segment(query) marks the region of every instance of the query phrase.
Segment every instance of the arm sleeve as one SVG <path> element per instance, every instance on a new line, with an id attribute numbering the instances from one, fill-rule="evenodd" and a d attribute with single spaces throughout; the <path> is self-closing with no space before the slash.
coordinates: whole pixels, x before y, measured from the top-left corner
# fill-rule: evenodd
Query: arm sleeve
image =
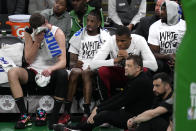
<path id="1" fill-rule="evenodd" d="M 119 25 L 123 25 L 123 24 L 116 11 L 116 0 L 108 0 L 108 15 L 110 19 L 111 17 L 112 21 L 113 21 L 117 24 Z"/>
<path id="2" fill-rule="evenodd" d="M 142 0 L 140 5 L 138 13 L 134 16 L 130 24 L 136 25 L 140 20 L 141 18 L 146 16 L 146 0 Z M 112 0 L 114 1 L 116 0 Z"/>
<path id="3" fill-rule="evenodd" d="M 172 97 L 167 100 L 160 103 L 160 106 L 166 108 L 169 113 L 172 113 L 173 107 L 173 98 Z"/>
<path id="4" fill-rule="evenodd" d="M 143 66 L 148 68 L 152 70 L 152 71 L 156 71 L 158 68 L 158 66 L 155 58 L 152 52 L 147 44 L 146 40 L 142 37 L 140 39 L 141 53 L 143 60 Z M 139 43 L 138 44 L 139 46 Z"/>
<path id="5" fill-rule="evenodd" d="M 155 23 L 154 25 L 153 23 L 150 27 L 149 31 L 148 42 L 150 44 L 154 45 L 159 46 L 159 40 L 158 35 L 159 35 L 157 31 Z"/>
<path id="6" fill-rule="evenodd" d="M 105 60 L 108 56 L 109 55 L 112 48 L 111 45 L 112 47 L 111 42 L 112 44 L 112 38 L 100 48 L 97 53 L 94 57 L 90 64 L 90 68 L 92 69 L 96 69 L 103 66 L 114 66 L 114 59 Z"/>
<path id="7" fill-rule="evenodd" d="M 76 50 L 78 49 L 73 47 L 75 46 L 70 45 L 69 50 L 69 52 L 75 54 L 79 54 L 79 50 Z"/>
<path id="8" fill-rule="evenodd" d="M 80 40 L 80 35 L 78 36 L 73 35 L 70 40 L 69 42 L 70 44 L 69 50 L 68 51 L 75 54 L 79 54 L 80 47 L 80 43 L 81 39 Z"/>

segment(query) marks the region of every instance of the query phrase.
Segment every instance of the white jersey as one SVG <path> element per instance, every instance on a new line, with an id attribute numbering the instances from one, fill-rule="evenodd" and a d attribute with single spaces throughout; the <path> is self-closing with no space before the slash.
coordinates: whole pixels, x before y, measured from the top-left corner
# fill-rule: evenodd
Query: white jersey
<path id="1" fill-rule="evenodd" d="M 141 36 L 135 34 L 131 34 L 132 40 L 131 38 L 131 43 L 128 49 L 126 50 L 129 55 L 132 54 L 137 55 L 141 55 L 143 60 L 143 64 L 145 68 L 146 67 L 154 71 L 156 71 L 158 67 L 156 61 L 156 60 L 150 49 L 147 44 L 146 40 Z M 110 42 L 102 46 L 101 48 L 95 56 L 91 64 L 91 68 L 98 68 L 102 66 L 114 66 L 114 58 L 117 58 L 118 52 L 119 50 L 116 41 L 116 37 L 117 36 L 113 35 Z M 104 60 L 106 59 L 109 54 L 110 56 L 111 60 Z"/>
<path id="2" fill-rule="evenodd" d="M 48 48 L 46 43 L 44 39 L 42 44 L 41 42 L 42 47 L 41 45 L 41 49 L 38 50 L 37 55 L 37 56 L 34 61 L 28 68 L 31 68 L 39 72 L 42 72 L 43 70 L 48 68 L 54 65 L 57 61 L 57 57 L 51 58 L 49 53 L 48 55 Z M 53 25 L 50 31 L 55 37 L 56 30 L 57 32 L 58 27 L 54 26 Z M 34 35 L 32 34 L 33 39 L 34 39 Z"/>
<path id="3" fill-rule="evenodd" d="M 153 45 L 161 47 L 160 48 L 160 54 L 175 54 L 178 47 L 181 42 L 186 30 L 186 24 L 184 20 L 180 19 L 180 20 L 176 25 L 172 25 L 170 26 L 165 23 L 162 23 L 161 20 L 159 20 L 150 26 L 148 39 L 148 43 Z"/>

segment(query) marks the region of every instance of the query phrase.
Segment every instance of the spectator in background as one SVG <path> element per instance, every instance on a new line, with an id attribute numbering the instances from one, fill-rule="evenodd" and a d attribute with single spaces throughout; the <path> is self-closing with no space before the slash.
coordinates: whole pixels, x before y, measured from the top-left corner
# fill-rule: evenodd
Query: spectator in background
<path id="1" fill-rule="evenodd" d="M 156 71 L 158 67 L 157 66 L 156 60 L 148 45 L 144 38 L 138 35 L 134 34 L 130 34 L 130 30 L 125 26 L 119 26 L 116 31 L 116 35 L 112 36 L 111 41 L 108 43 L 103 45 L 95 56 L 93 60 L 90 65 L 90 68 L 93 69 L 99 68 L 98 72 L 100 77 L 104 84 L 107 88 L 110 94 L 111 86 L 119 87 L 123 87 L 127 83 L 127 79 L 124 75 L 124 71 L 125 59 L 130 55 L 141 55 L 143 62 L 143 66 L 153 71 Z M 110 59 L 106 60 L 107 56 L 110 55 Z"/>
<path id="2" fill-rule="evenodd" d="M 172 1 L 165 0 L 164 4 L 161 7 L 161 19 L 156 22 L 150 26 L 148 41 L 149 45 L 157 60 L 158 66 L 158 72 L 165 72 L 169 74 L 173 75 L 173 70 L 175 62 L 175 57 L 176 51 L 180 44 L 185 33 L 186 29 L 186 24 L 184 20 L 180 19 L 181 18 L 181 14 L 177 13 L 179 12 L 179 6 L 176 2 Z"/>
<path id="3" fill-rule="evenodd" d="M 53 3 L 53 8 L 49 9 L 48 9 L 41 11 L 41 14 L 47 19 L 49 23 L 58 27 L 63 31 L 66 37 L 67 42 L 68 42 L 71 29 L 71 18 L 69 14 L 66 10 L 66 1 L 68 0 L 55 0 L 54 5 Z"/>
<path id="4" fill-rule="evenodd" d="M 72 0 L 72 3 L 73 9 L 70 13 L 70 15 L 72 19 L 72 25 L 70 38 L 72 37 L 74 33 L 75 33 L 82 28 L 86 26 L 87 21 L 87 17 L 90 12 L 96 8 L 94 7 L 92 7 L 86 3 L 86 0 Z M 104 24 L 104 20 L 103 15 L 101 10 L 102 21 L 101 25 L 103 28 Z"/>
<path id="5" fill-rule="evenodd" d="M 6 14 L 10 15 L 17 14 L 25 14 L 25 0 L 0 0 L 0 14 Z"/>
<path id="6" fill-rule="evenodd" d="M 140 35 L 144 37 L 146 40 L 146 41 L 148 40 L 149 30 L 150 26 L 155 22 L 160 19 L 161 9 L 161 7 L 162 3 L 166 0 L 157 0 L 156 3 L 155 7 L 155 11 L 154 15 L 150 16 L 148 16 L 141 18 L 140 22 L 137 27 L 136 30 L 136 32 L 135 33 Z"/>
<path id="7" fill-rule="evenodd" d="M 173 91 L 170 78 L 166 73 L 158 73 L 153 76 L 153 86 L 154 84 L 153 91 L 155 95 L 154 100 L 154 102 L 151 110 L 146 110 L 146 111 L 138 115 L 131 118 L 127 121 L 127 124 L 128 128 L 132 128 L 135 124 L 139 124 L 139 127 L 136 128 L 135 131 L 166 131 L 170 124 L 171 116 L 172 118 L 173 106 L 173 96 L 172 98 Z"/>
<path id="8" fill-rule="evenodd" d="M 56 0 L 29 0 L 28 13 L 31 14 L 35 13 L 39 13 L 43 10 L 45 9 L 49 9 L 52 8 L 53 4 L 55 1 Z"/>
<path id="9" fill-rule="evenodd" d="M 138 22 L 139 22 L 142 17 L 146 16 L 146 0 L 108 0 L 108 17 L 111 18 L 111 19 L 114 24 L 114 26 L 123 25 L 128 27 L 131 32 Z"/>

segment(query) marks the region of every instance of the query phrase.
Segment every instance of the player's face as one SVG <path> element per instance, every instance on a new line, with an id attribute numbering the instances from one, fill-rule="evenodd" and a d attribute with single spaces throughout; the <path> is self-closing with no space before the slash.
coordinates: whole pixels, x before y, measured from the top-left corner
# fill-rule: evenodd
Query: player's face
<path id="1" fill-rule="evenodd" d="M 124 50 L 128 49 L 131 43 L 131 37 L 126 35 L 120 35 L 122 36 L 116 35 L 116 42 L 119 49 L 120 50 Z"/>
<path id="2" fill-rule="evenodd" d="M 97 32 L 99 27 L 100 27 L 100 23 L 101 23 L 97 18 L 97 17 L 92 15 L 88 15 L 87 20 L 87 26 L 86 27 L 88 32 Z"/>

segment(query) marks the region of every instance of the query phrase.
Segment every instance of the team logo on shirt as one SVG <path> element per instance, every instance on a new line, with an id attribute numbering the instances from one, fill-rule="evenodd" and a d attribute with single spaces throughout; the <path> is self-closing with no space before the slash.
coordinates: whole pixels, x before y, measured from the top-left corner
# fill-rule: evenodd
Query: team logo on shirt
<path id="1" fill-rule="evenodd" d="M 8 95 L 3 95 L 0 99 L 0 106 L 3 110 L 8 111 L 13 109 L 15 105 L 15 101 L 12 96 Z"/>
<path id="2" fill-rule="evenodd" d="M 179 44 L 179 40 L 178 36 L 179 37 L 177 33 L 175 32 L 166 31 L 164 32 L 160 32 L 160 53 L 165 54 L 171 54 L 176 53 L 176 50 Z"/>
<path id="3" fill-rule="evenodd" d="M 39 104 L 40 108 L 41 108 L 46 111 L 51 111 L 53 109 L 54 103 L 54 99 L 50 96 L 44 96 L 39 100 Z"/>

